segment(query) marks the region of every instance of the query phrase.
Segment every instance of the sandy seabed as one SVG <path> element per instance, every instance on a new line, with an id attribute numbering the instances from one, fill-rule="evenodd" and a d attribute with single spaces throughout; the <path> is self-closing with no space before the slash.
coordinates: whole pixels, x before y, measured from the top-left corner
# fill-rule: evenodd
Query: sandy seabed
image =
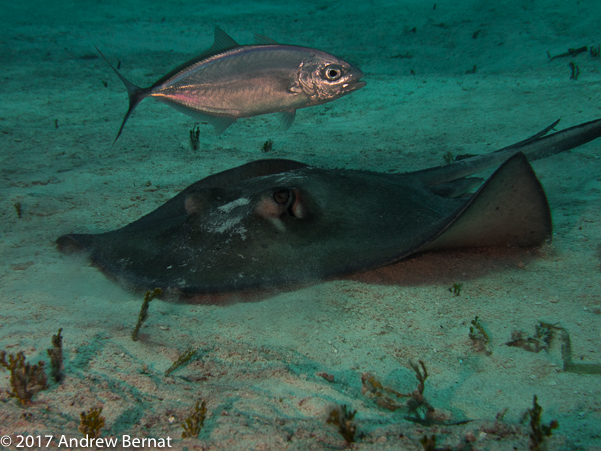
<path id="1" fill-rule="evenodd" d="M 543 423 L 560 422 L 547 446 L 552 450 L 601 449 L 601 376 L 564 373 L 559 340 L 546 352 L 534 353 L 504 345 L 518 329 L 532 335 L 538 322 L 559 323 L 571 336 L 574 359 L 581 363 L 601 363 L 601 141 L 533 164 L 549 198 L 554 220 L 554 243 L 540 250 L 503 252 L 488 250 L 430 253 L 378 271 L 260 296 L 252 302 L 229 302 L 217 305 L 154 300 L 136 343 L 131 338 L 144 295 L 116 284 L 83 258 L 58 254 L 53 240 L 64 233 L 108 231 L 123 226 L 159 206 L 189 184 L 211 174 L 260 158 L 289 158 L 320 167 L 404 172 L 442 164 L 446 152 L 482 154 L 527 138 L 561 117 L 558 130 L 601 117 L 601 60 L 586 53 L 552 60 L 547 56 L 601 43 L 598 1 L 436 1 L 380 1 L 339 4 L 312 2 L 231 2 L 223 6 L 197 2 L 99 2 L 93 7 L 65 1 L 5 3 L 1 20 L 0 183 L 0 348 L 12 354 L 22 350 L 30 363 L 48 359 L 51 336 L 63 327 L 65 378 L 34 397 L 32 406 L 22 407 L 9 396 L 9 372 L 0 372 L 0 436 L 9 436 L 15 450 L 21 436 L 54 436 L 48 448 L 57 449 L 61 437 L 79 439 L 80 412 L 102 405 L 105 424 L 100 436 L 117 439 L 117 448 L 139 449 L 123 437 L 170 440 L 172 449 L 235 450 L 314 450 L 346 448 L 343 438 L 326 419 L 331 406 L 345 404 L 356 411 L 356 449 L 422 450 L 421 437 L 436 435 L 438 449 L 493 450 L 528 449 L 529 426 L 520 421 L 536 394 L 543 409 Z M 209 126 L 201 125 L 200 150 L 191 150 L 188 137 L 194 121 L 157 102 L 145 101 L 131 118 L 119 142 L 111 146 L 126 107 L 126 90 L 93 49 L 96 44 L 133 81 L 146 87 L 176 65 L 211 45 L 214 25 L 220 26 L 241 43 L 251 43 L 254 31 L 284 42 L 327 50 L 359 66 L 366 74 L 367 87 L 333 103 L 299 111 L 292 127 L 283 133 L 272 115 L 241 120 L 217 138 Z M 414 391 L 418 383 L 410 363 L 421 359 L 429 370 L 424 396 L 448 424 L 426 426 L 407 420 L 407 410 L 388 411 L 362 392 L 361 374 L 370 372 L 385 386 L 404 393 Z M 206 421 L 198 437 L 181 439 L 182 427 L 200 397 L 206 402 Z M 476 315 L 490 336 L 492 355 L 477 352 L 467 334 Z M 199 349 L 188 363 L 165 377 L 165 371 L 189 348 Z M 462 283 L 460 297 L 448 291 L 454 283 Z M 577 80 L 571 79 L 571 61 L 580 69 Z M 270 138 L 274 149 L 266 154 L 261 146 Z"/>

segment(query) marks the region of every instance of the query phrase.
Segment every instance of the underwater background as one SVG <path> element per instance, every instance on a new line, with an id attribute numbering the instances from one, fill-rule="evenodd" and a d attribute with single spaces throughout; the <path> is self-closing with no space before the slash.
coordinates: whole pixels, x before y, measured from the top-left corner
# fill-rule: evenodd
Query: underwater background
<path id="1" fill-rule="evenodd" d="M 62 328 L 65 378 L 35 395 L 27 408 L 10 396 L 10 371 L 0 371 L 0 437 L 9 436 L 14 450 L 20 435 L 53 435 L 52 450 L 61 436 L 81 438 L 80 413 L 102 406 L 102 437 L 172 438 L 172 449 L 276 450 L 343 449 L 348 446 L 337 425 L 325 421 L 335 405 L 356 410 L 353 449 L 427 450 L 419 439 L 436 436 L 437 449 L 527 450 L 534 394 L 542 408 L 542 424 L 560 423 L 545 445 L 554 450 L 601 449 L 601 375 L 563 372 L 562 347 L 569 332 L 574 362 L 601 364 L 601 140 L 532 164 L 547 193 L 554 220 L 553 244 L 539 250 L 505 251 L 481 250 L 431 253 L 370 273 L 269 294 L 245 303 L 240 298 L 206 305 L 154 299 L 136 342 L 131 337 L 145 295 L 117 284 L 82 257 L 60 255 L 54 242 L 63 233 L 112 231 L 157 208 L 188 185 L 204 177 L 260 158 L 289 158 L 320 167 L 406 172 L 444 164 L 444 154 L 483 154 L 523 140 L 561 118 L 558 130 L 601 117 L 601 59 L 595 51 L 601 42 L 601 11 L 598 0 L 422 1 L 273 2 L 107 1 L 1 2 L 0 189 L 0 349 L 12 355 L 22 350 L 28 362 L 49 361 L 52 335 Z M 242 44 L 252 43 L 255 32 L 284 43 L 319 48 L 353 63 L 365 73 L 366 87 L 332 103 L 300 110 L 292 127 L 284 133 L 272 115 L 242 119 L 217 138 L 209 125 L 200 125 L 198 150 L 191 149 L 190 133 L 195 121 L 157 102 L 146 101 L 137 108 L 116 145 L 112 143 L 127 107 L 126 89 L 94 49 L 98 47 L 134 83 L 147 87 L 171 69 L 211 46 L 216 25 Z M 429 374 L 422 394 L 439 415 L 436 422 L 424 422 L 424 406 L 414 413 L 392 391 L 411 394 L 419 385 L 412 363 L 422 360 Z M 520 333 L 531 338 L 540 322 L 559 326 L 547 349 L 536 352 L 504 345 Z M 198 438 L 182 438 L 182 423 L 192 414 L 198 398 L 206 402 L 206 417 Z M 469 335 L 475 316 L 490 340 L 483 351 Z M 189 349 L 196 350 L 190 360 L 166 376 L 165 372 Z"/>

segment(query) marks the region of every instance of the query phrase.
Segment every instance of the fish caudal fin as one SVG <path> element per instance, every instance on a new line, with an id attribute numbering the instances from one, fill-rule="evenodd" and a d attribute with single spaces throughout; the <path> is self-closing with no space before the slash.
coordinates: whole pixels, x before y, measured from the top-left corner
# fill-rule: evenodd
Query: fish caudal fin
<path id="1" fill-rule="evenodd" d="M 121 134 L 125 124 L 134 110 L 141 101 L 148 96 L 150 92 L 150 88 L 142 88 L 132 83 L 123 76 L 107 59 L 96 46 L 96 49 L 100 55 L 116 74 L 124 84 L 128 92 L 129 102 L 129 106 L 113 144 L 117 141 Z"/>

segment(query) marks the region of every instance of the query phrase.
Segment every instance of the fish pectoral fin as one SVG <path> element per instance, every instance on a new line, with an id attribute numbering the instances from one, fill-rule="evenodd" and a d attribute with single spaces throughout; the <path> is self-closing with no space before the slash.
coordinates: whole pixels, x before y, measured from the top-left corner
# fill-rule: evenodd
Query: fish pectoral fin
<path id="1" fill-rule="evenodd" d="M 288 87 L 288 92 L 295 94 L 298 94 L 303 92 L 303 91 L 302 87 L 298 81 L 293 81 Z"/>
<path id="2" fill-rule="evenodd" d="M 296 110 L 292 109 L 292 110 L 285 111 L 277 113 L 278 115 L 281 126 L 284 131 L 288 130 L 292 124 L 295 118 Z"/>
<path id="3" fill-rule="evenodd" d="M 279 44 L 278 42 L 273 39 L 263 35 L 255 33 L 254 35 L 255 43 L 261 45 L 272 45 Z"/>

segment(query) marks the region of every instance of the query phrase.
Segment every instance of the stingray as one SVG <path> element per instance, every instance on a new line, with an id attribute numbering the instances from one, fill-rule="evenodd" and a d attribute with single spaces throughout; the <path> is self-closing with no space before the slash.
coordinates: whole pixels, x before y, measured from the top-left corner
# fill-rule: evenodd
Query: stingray
<path id="1" fill-rule="evenodd" d="M 80 250 L 108 274 L 130 285 L 148 290 L 156 287 L 186 294 L 214 294 L 256 289 L 270 289 L 342 276 L 391 264 L 416 254 L 436 249 L 488 246 L 537 246 L 551 239 L 552 230 L 551 214 L 545 193 L 528 161 L 547 157 L 578 146 L 601 136 L 600 119 L 545 136 L 556 123 L 527 140 L 492 153 L 468 158 L 443 166 L 402 174 L 312 167 L 296 161 L 279 159 L 255 161 L 205 178 L 189 186 L 159 208 L 124 227 L 107 233 L 62 235 L 56 242 L 62 252 Z M 498 167 L 486 181 L 470 176 L 491 167 Z"/>

